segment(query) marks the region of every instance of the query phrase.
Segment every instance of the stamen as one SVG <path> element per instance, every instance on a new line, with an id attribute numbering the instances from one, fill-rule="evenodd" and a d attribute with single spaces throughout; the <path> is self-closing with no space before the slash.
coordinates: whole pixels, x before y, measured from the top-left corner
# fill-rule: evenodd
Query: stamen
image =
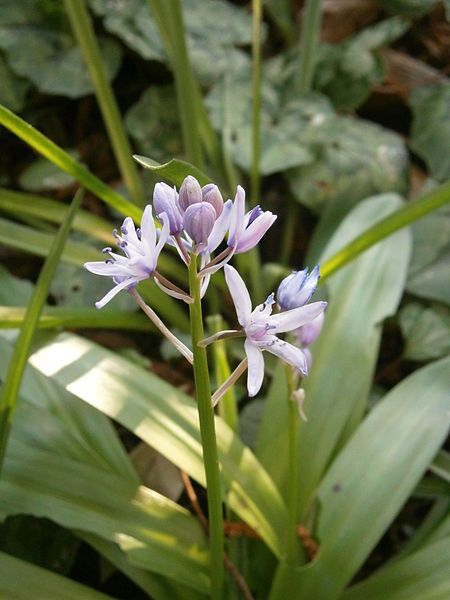
<path id="1" fill-rule="evenodd" d="M 127 231 L 126 227 L 122 225 L 120 228 L 120 230 L 123 235 L 127 235 L 128 232 Z"/>
<path id="2" fill-rule="evenodd" d="M 112 248 L 110 247 L 106 247 L 102 249 L 102 253 L 106 254 L 110 254 L 108 253 L 112 252 Z"/>

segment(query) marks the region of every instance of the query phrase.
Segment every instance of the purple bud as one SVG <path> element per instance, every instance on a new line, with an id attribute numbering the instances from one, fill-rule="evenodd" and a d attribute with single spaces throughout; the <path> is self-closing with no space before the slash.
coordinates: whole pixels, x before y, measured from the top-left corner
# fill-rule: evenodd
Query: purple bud
<path id="1" fill-rule="evenodd" d="M 320 334 L 323 327 L 324 319 L 324 311 L 312 321 L 302 326 L 295 331 L 295 334 L 300 344 L 304 348 L 310 345 L 317 339 Z"/>
<path id="2" fill-rule="evenodd" d="M 155 185 L 153 196 L 153 206 L 158 217 L 165 212 L 169 220 L 170 235 L 175 235 L 181 232 L 183 227 L 183 219 L 178 206 L 178 195 L 175 189 L 162 182 Z"/>
<path id="3" fill-rule="evenodd" d="M 205 201 L 188 206 L 184 214 L 183 221 L 184 229 L 196 244 L 206 244 L 209 236 L 213 228 L 216 218 L 216 212 L 213 206 Z"/>
<path id="4" fill-rule="evenodd" d="M 255 220 L 263 214 L 263 212 L 259 205 L 256 205 L 251 211 L 248 216 L 248 222 L 247 226 L 251 225 Z"/>
<path id="5" fill-rule="evenodd" d="M 223 199 L 218 187 L 213 184 L 208 184 L 202 187 L 202 197 L 203 201 L 211 204 L 214 208 L 216 212 L 216 216 L 219 217 L 222 212 L 223 208 Z"/>
<path id="6" fill-rule="evenodd" d="M 317 284 L 320 276 L 320 268 L 318 264 L 308 276 L 308 268 L 301 271 L 294 272 L 283 280 L 280 284 L 277 291 L 277 300 L 278 304 L 282 310 L 289 310 L 303 306 L 308 302 L 317 288 Z"/>
<path id="7" fill-rule="evenodd" d="M 191 176 L 187 176 L 184 180 L 180 188 L 179 193 L 179 206 L 182 212 L 184 213 L 190 205 L 202 202 L 202 191 L 199 182 L 195 178 Z"/>

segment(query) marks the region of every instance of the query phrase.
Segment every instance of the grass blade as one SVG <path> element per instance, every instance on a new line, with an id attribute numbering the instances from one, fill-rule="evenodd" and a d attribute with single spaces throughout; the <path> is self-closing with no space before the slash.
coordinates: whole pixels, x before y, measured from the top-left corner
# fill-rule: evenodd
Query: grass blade
<path id="1" fill-rule="evenodd" d="M 0 104 L 0 123 L 43 156 L 55 164 L 65 172 L 71 175 L 85 188 L 90 191 L 119 212 L 126 216 L 131 216 L 135 221 L 140 221 L 142 211 L 108 186 L 95 176 L 88 169 L 40 132 L 28 123 Z"/>
<path id="2" fill-rule="evenodd" d="M 37 323 L 48 293 L 49 287 L 71 228 L 72 222 L 84 196 L 84 192 L 81 188 L 75 195 L 65 220 L 58 231 L 38 279 L 34 293 L 28 305 L 27 310 L 8 370 L 5 380 L 0 405 L 0 472 L 2 465 L 17 399 L 24 371 Z"/>

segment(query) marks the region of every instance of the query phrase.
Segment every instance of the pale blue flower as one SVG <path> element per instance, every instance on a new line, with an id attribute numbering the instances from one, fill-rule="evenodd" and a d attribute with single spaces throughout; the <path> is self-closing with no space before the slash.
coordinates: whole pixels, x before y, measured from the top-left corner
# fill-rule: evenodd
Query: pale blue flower
<path id="1" fill-rule="evenodd" d="M 169 235 L 169 220 L 166 214 L 162 213 L 160 218 L 164 224 L 157 240 L 156 230 L 152 213 L 152 205 L 147 205 L 143 213 L 140 229 L 136 230 L 131 217 L 126 217 L 120 229 L 121 235 L 116 231 L 114 232 L 119 248 L 123 251 L 124 256 L 113 253 L 111 248 L 105 248 L 103 252 L 110 256 L 106 261 L 90 262 L 85 263 L 85 268 L 94 274 L 111 277 L 116 285 L 99 301 L 95 304 L 97 308 L 102 308 L 117 294 L 122 290 L 134 288 L 139 282 L 148 278 L 155 272 L 159 255 Z M 169 295 L 174 295 L 173 291 L 162 286 L 156 281 Z"/>
<path id="2" fill-rule="evenodd" d="M 303 350 L 285 341 L 278 338 L 276 334 L 295 330 L 304 325 L 311 322 L 323 312 L 326 306 L 327 302 L 317 302 L 272 315 L 272 306 L 275 302 L 273 293 L 267 298 L 266 302 L 258 306 L 253 311 L 249 294 L 244 282 L 238 272 L 229 265 L 225 265 L 224 269 L 226 281 L 234 303 L 238 320 L 246 335 L 245 350 L 248 361 L 248 372 L 247 385 L 249 396 L 255 396 L 262 385 L 264 374 L 264 364 L 263 351 L 265 350 L 277 356 L 298 370 L 302 375 L 306 375 L 308 371 L 307 358 Z"/>

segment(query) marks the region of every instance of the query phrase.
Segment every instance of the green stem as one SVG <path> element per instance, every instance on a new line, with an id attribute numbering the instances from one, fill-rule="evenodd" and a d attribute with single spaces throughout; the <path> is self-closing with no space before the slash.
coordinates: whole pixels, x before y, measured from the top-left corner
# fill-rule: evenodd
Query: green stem
<path id="1" fill-rule="evenodd" d="M 257 204 L 259 196 L 260 180 L 260 171 L 259 167 L 260 159 L 260 121 L 261 99 L 261 32 L 262 10 L 262 0 L 252 0 L 253 14 L 252 54 L 253 60 L 253 66 L 252 71 L 253 75 L 252 82 L 252 92 L 253 100 L 252 105 L 253 109 L 252 126 L 252 156 L 251 179 L 251 205 L 253 206 Z"/>
<path id="2" fill-rule="evenodd" d="M 132 157 L 133 152 L 123 126 L 123 122 L 120 113 L 113 91 L 107 77 L 91 20 L 83 0 L 65 0 L 65 7 L 75 36 L 83 53 L 112 147 L 122 176 L 131 197 L 137 204 L 142 205 L 146 202 L 142 185 L 135 162 Z"/>
<path id="3" fill-rule="evenodd" d="M 178 104 L 185 149 L 188 161 L 201 169 L 203 168 L 203 156 L 201 146 L 198 120 L 199 110 L 197 104 L 200 98 L 193 76 L 187 49 L 185 31 L 180 0 L 149 0 L 150 6 L 157 22 L 173 70 Z"/>
<path id="4" fill-rule="evenodd" d="M 431 212 L 450 202 L 450 181 L 447 181 L 421 198 L 407 203 L 405 206 L 394 213 L 386 217 L 368 229 L 339 251 L 332 257 L 324 262 L 321 267 L 321 283 L 331 275 L 364 251 L 383 239 L 400 229 Z"/>
<path id="5" fill-rule="evenodd" d="M 296 528 L 297 526 L 298 504 L 298 410 L 296 402 L 292 399 L 292 394 L 295 390 L 298 379 L 296 372 L 288 365 L 286 365 L 286 371 L 288 387 L 289 419 L 289 466 L 288 495 L 288 505 L 289 519 L 286 549 L 286 562 L 294 567 L 297 563 L 298 559 L 298 540 Z"/>
<path id="6" fill-rule="evenodd" d="M 71 228 L 72 222 L 84 196 L 84 191 L 80 189 L 75 196 L 63 222 L 54 239 L 48 256 L 39 275 L 34 292 L 28 304 L 26 312 L 14 350 L 8 366 L 8 370 L 5 379 L 0 404 L 0 473 L 2 468 L 16 404 L 31 345 L 48 292 L 49 287 Z"/>
<path id="7" fill-rule="evenodd" d="M 189 269 L 189 280 L 190 294 L 194 301 L 190 305 L 191 333 L 194 358 L 194 372 L 197 404 L 198 408 L 205 471 L 208 506 L 210 547 L 211 599 L 216 600 L 221 600 L 224 578 L 223 555 L 224 542 L 221 483 L 215 429 L 214 414 L 211 399 L 211 391 L 206 349 L 198 346 L 198 342 L 204 338 L 202 308 L 200 290 L 200 281 L 197 276 L 197 257 L 192 254 Z"/>
<path id="8" fill-rule="evenodd" d="M 317 49 L 320 36 L 321 14 L 321 4 L 320 0 L 307 0 L 303 13 L 301 30 L 300 51 L 300 64 L 298 74 L 298 88 L 301 93 L 308 93 L 311 89 L 317 57 Z"/>

